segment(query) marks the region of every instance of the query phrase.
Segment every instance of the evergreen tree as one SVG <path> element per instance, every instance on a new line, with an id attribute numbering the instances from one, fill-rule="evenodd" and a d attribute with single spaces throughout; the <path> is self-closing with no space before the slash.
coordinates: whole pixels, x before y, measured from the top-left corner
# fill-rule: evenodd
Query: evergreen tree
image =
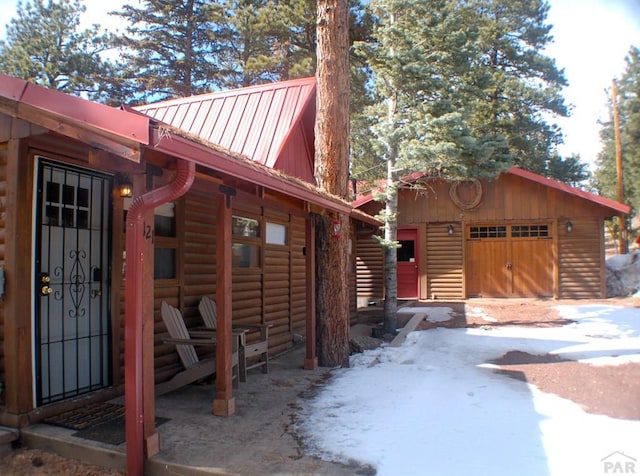
<path id="1" fill-rule="evenodd" d="M 472 58 L 472 76 L 480 88 L 480 95 L 471 102 L 472 114 L 469 126 L 481 135 L 488 134 L 505 138 L 516 165 L 543 175 L 549 175 L 549 166 L 556 158 L 555 148 L 562 140 L 559 127 L 548 122 L 549 117 L 566 116 L 568 112 L 561 93 L 562 87 L 567 85 L 563 71 L 558 69 L 553 59 L 542 53 L 552 40 L 550 24 L 546 23 L 549 6 L 546 0 L 471 0 L 462 4 L 461 10 L 470 23 L 476 25 L 478 36 L 478 55 Z"/>
<path id="2" fill-rule="evenodd" d="M 121 50 L 121 83 L 127 90 L 129 95 L 139 101 L 159 100 L 175 97 L 183 97 L 210 91 L 218 73 L 213 57 L 212 25 L 224 15 L 220 5 L 204 0 L 143 0 L 139 7 L 128 4 L 124 6 L 122 11 L 112 13 L 129 21 L 126 32 L 118 37 L 117 44 Z"/>
<path id="3" fill-rule="evenodd" d="M 618 92 L 617 100 L 619 113 L 623 174 L 624 202 L 632 206 L 632 213 L 640 211 L 640 51 L 638 47 L 632 46 L 626 58 L 626 67 L 621 77 L 617 82 Z M 601 194 L 610 198 L 617 200 L 617 172 L 615 142 L 615 137 L 612 108 L 610 106 L 610 120 L 603 124 L 601 131 L 602 150 L 598 156 L 595 174 L 595 185 Z"/>
<path id="4" fill-rule="evenodd" d="M 509 166 L 510 157 L 504 140 L 490 131 L 477 136 L 469 126 L 471 112 L 470 96 L 480 94 L 470 79 L 472 72 L 470 59 L 477 56 L 478 31 L 470 24 L 464 22 L 454 3 L 444 0 L 421 1 L 405 0 L 373 0 L 370 6 L 377 21 L 373 30 L 373 42 L 357 45 L 367 59 L 373 74 L 373 95 L 375 102 L 365 113 L 370 117 L 373 143 L 372 147 L 387 165 L 386 189 L 382 199 L 385 203 L 385 232 L 382 244 L 385 249 L 385 332 L 395 333 L 396 324 L 397 290 L 396 272 L 397 260 L 397 190 L 399 177 L 412 171 L 425 171 L 432 175 L 458 179 L 494 176 Z"/>
<path id="5" fill-rule="evenodd" d="M 303 52 L 301 61 L 308 66 L 296 69 L 290 39 L 293 22 L 290 9 L 286 2 L 281 3 L 273 0 L 228 0 L 224 6 L 225 13 L 214 26 L 214 36 L 215 45 L 214 56 L 220 70 L 219 85 L 225 88 L 241 87 L 256 84 L 312 75 L 314 71 L 310 66 L 314 52 L 308 50 Z M 316 12 L 312 10 L 310 14 L 312 19 Z M 309 2 L 300 2 L 305 5 Z"/>
<path id="6" fill-rule="evenodd" d="M 55 1 L 33 0 L 17 4 L 17 16 L 8 23 L 6 30 L 6 40 L 0 42 L 0 69 L 3 73 L 47 87 L 75 95 L 82 95 L 94 100 L 103 101 L 109 99 L 102 79 L 111 75 L 113 71 L 109 62 L 101 59 L 100 54 L 105 52 L 109 47 L 110 35 L 104 32 L 96 25 L 84 30 L 79 30 L 80 16 L 87 9 L 77 0 L 63 0 Z"/>
<path id="7" fill-rule="evenodd" d="M 317 85 L 317 111 L 315 125 L 315 177 L 319 188 L 336 196 L 346 199 L 348 191 L 350 70 L 349 65 L 349 13 L 347 0 L 317 0 L 317 52 L 318 66 L 316 75 Z M 321 366 L 349 366 L 349 301 L 348 268 L 349 215 L 334 217 L 317 215 L 316 220 L 316 249 L 320 250 L 316 255 L 316 310 L 318 337 L 318 358 Z M 341 230 L 337 235 L 332 229 L 335 222 L 340 224 Z"/>

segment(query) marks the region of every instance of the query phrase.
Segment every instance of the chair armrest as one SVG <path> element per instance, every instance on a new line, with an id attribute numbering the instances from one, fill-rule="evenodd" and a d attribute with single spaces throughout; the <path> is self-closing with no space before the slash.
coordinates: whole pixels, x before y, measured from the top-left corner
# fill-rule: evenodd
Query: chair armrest
<path id="1" fill-rule="evenodd" d="M 217 342 L 215 339 L 186 339 L 168 338 L 163 340 L 164 343 L 178 345 L 192 345 L 197 346 L 207 345 L 211 346 L 211 345 L 215 346 Z"/>

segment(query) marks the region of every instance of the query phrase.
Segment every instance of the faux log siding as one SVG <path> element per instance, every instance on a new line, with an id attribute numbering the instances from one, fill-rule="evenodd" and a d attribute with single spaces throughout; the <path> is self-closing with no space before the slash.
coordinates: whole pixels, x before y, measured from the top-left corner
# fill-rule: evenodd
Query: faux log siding
<path id="1" fill-rule="evenodd" d="M 204 192 L 190 191 L 184 199 L 184 214 L 185 220 L 183 246 L 183 264 L 184 276 L 183 303 L 185 315 L 198 314 L 197 307 L 203 295 L 215 298 L 216 268 L 216 216 L 214 209 L 215 197 Z"/>
<path id="2" fill-rule="evenodd" d="M 384 257 L 382 248 L 378 242 L 376 242 L 371 234 L 358 234 L 356 240 L 356 261 L 357 283 L 357 296 L 360 307 L 366 306 L 370 299 L 381 300 L 384 296 L 383 286 L 384 274 Z"/>
<path id="3" fill-rule="evenodd" d="M 291 344 L 290 297 L 290 270 L 289 247 L 269 245 L 264 247 L 264 263 L 263 278 L 264 300 L 264 322 L 272 326 L 269 331 L 270 347 L 275 354 L 286 349 Z"/>
<path id="4" fill-rule="evenodd" d="M 454 224 L 454 235 L 448 235 L 447 230 L 448 224 L 434 224 L 428 224 L 427 231 L 427 298 L 444 299 L 459 299 L 464 298 L 463 276 L 463 230 L 459 223 Z"/>
<path id="5" fill-rule="evenodd" d="M 305 218 L 293 216 L 290 225 L 290 236 L 291 258 L 290 266 L 291 292 L 291 329 L 293 335 L 306 336 L 306 291 L 308 282 L 306 272 L 306 259 L 303 252 L 305 245 Z"/>
<path id="6" fill-rule="evenodd" d="M 605 298 L 600 287 L 605 278 L 601 275 L 602 265 L 601 260 L 600 247 L 596 245 L 604 233 L 602 220 L 594 219 L 572 219 L 573 229 L 571 233 L 567 233 L 564 226 L 559 226 L 560 233 L 559 242 L 559 288 L 560 298 L 567 299 Z"/>
<path id="7" fill-rule="evenodd" d="M 7 197 L 6 194 L 6 172 L 8 148 L 8 142 L 0 143 L 0 266 L 5 267 L 5 252 L 6 236 L 5 232 L 6 228 L 5 223 Z M 4 301 L 0 299 L 0 382 L 5 382 L 4 343 L 5 338 L 4 333 L 4 324 L 5 318 Z"/>

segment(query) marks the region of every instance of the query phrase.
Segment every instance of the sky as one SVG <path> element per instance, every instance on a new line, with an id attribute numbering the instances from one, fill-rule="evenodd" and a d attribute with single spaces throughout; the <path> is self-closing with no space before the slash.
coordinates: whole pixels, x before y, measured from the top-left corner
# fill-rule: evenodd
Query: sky
<path id="1" fill-rule="evenodd" d="M 573 107 L 572 118 L 557 120 L 565 135 L 565 143 L 559 149 L 561 155 L 579 154 L 583 160 L 592 166 L 600 149 L 598 121 L 605 119 L 609 98 L 605 90 L 611 86 L 612 79 L 621 76 L 625 66 L 624 59 L 631 45 L 640 46 L 640 0 L 550 0 L 548 23 L 554 25 L 552 34 L 556 40 L 546 53 L 555 58 L 558 66 L 564 69 L 570 86 L 563 91 L 568 103 Z M 117 20 L 106 13 L 120 8 L 122 1 L 86 0 L 87 10 L 83 17 L 87 25 L 97 23 L 114 31 L 118 27 Z M 4 27 L 15 14 L 17 0 L 0 0 L 0 37 L 4 37 Z"/>
<path id="2" fill-rule="evenodd" d="M 640 309 L 591 303 L 577 306 L 558 305 L 560 317 L 573 320 L 572 324 L 561 327 L 530 327 L 486 326 L 464 329 L 439 328 L 409 333 L 401 347 L 384 347 L 351 356 L 351 368 L 332 370 L 332 376 L 314 399 L 305 402 L 295 430 L 304 436 L 305 452 L 331 461 L 356 462 L 373 466 L 378 476 L 458 475 L 525 476 L 585 476 L 610 474 L 631 462 L 640 474 L 640 420 L 627 420 L 589 413 L 572 401 L 541 391 L 534 385 L 495 372 L 496 366 L 490 362 L 513 350 L 542 355 L 548 353 L 594 365 L 617 365 L 628 362 L 640 363 Z M 451 308 L 413 308 L 411 312 L 426 312 L 428 320 L 442 321 L 450 318 Z M 479 306 L 471 310 L 489 324 L 495 320 Z"/>

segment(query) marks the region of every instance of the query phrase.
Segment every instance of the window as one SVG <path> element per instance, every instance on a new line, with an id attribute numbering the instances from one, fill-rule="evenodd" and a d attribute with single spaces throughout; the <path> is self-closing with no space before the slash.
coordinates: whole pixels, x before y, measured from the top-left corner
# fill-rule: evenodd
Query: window
<path id="1" fill-rule="evenodd" d="M 259 219 L 251 217 L 234 215 L 232 218 L 232 232 L 233 236 L 232 255 L 233 268 L 252 269 L 259 269 L 261 266 L 261 239 L 260 241 L 261 232 L 260 228 L 261 224 Z"/>
<path id="2" fill-rule="evenodd" d="M 506 230 L 506 226 L 471 226 L 470 229 L 470 239 L 489 238 L 506 238 L 507 235 Z"/>
<path id="3" fill-rule="evenodd" d="M 415 244 L 414 240 L 402 240 L 399 242 L 401 246 L 397 250 L 397 262 L 415 262 Z"/>
<path id="4" fill-rule="evenodd" d="M 175 205 L 174 203 L 167 203 L 155 209 L 154 214 L 154 232 L 156 237 L 176 237 L 176 228 Z"/>
<path id="5" fill-rule="evenodd" d="M 176 279 L 177 275 L 178 251 L 176 208 L 176 203 L 167 203 L 157 207 L 154 211 L 154 279 Z"/>
<path id="6" fill-rule="evenodd" d="M 265 239 L 267 244 L 282 245 L 286 245 L 287 233 L 287 228 L 285 225 L 281 224 L 266 222 L 266 235 Z"/>
<path id="7" fill-rule="evenodd" d="M 46 184 L 45 200 L 46 200 L 44 224 L 52 226 L 60 226 L 71 228 L 90 229 L 89 216 L 89 189 L 83 187 L 49 181 Z"/>
<path id="8" fill-rule="evenodd" d="M 232 220 L 232 232 L 234 236 L 253 237 L 255 238 L 260 237 L 260 222 L 256 219 L 250 218 L 237 216 L 233 216 Z"/>
<path id="9" fill-rule="evenodd" d="M 241 243 L 234 243 L 232 247 L 232 255 L 233 267 L 238 268 L 256 268 L 260 267 L 260 247 L 257 245 Z"/>
<path id="10" fill-rule="evenodd" d="M 515 238 L 524 237 L 549 237 L 548 225 L 520 225 L 516 226 L 511 226 L 511 236 Z"/>

